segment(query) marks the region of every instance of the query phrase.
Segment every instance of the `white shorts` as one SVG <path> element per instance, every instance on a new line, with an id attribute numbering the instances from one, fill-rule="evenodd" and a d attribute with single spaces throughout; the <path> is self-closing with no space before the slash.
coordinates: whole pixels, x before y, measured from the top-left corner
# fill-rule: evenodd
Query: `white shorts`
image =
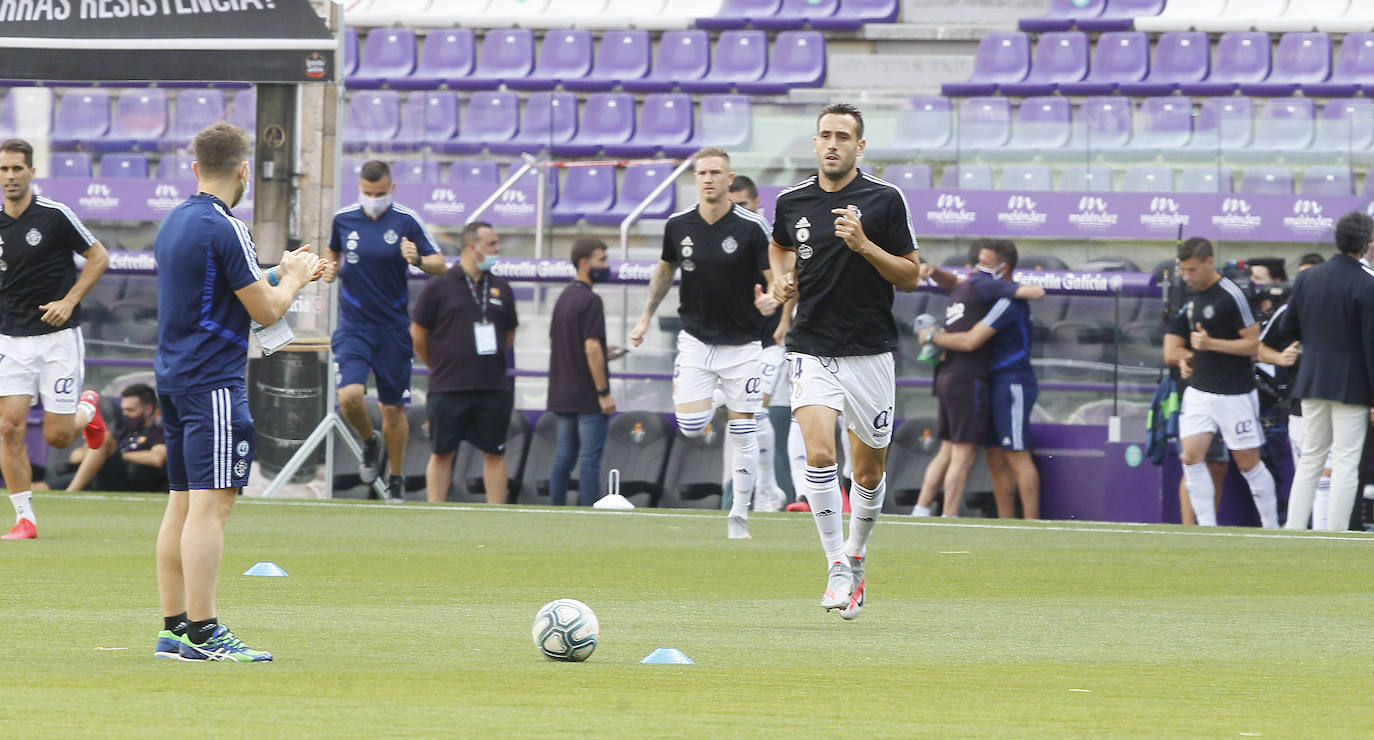
<path id="1" fill-rule="evenodd" d="M 1305 435 L 1305 429 L 1306 423 L 1304 417 L 1290 414 L 1288 418 L 1288 430 L 1291 454 L 1295 466 L 1301 458 L 1301 450 Z M 1334 451 L 1330 451 L 1327 457 L 1325 468 L 1330 470 L 1333 466 Z"/>
<path id="2" fill-rule="evenodd" d="M 40 398 L 45 411 L 65 415 L 75 414 L 84 381 L 84 339 L 79 326 L 37 336 L 0 336 L 0 397 L 29 395 L 33 406 Z"/>
<path id="3" fill-rule="evenodd" d="M 893 355 L 889 352 L 875 355 L 843 357 L 821 357 L 800 353 L 788 353 L 792 386 L 791 402 L 793 411 L 809 405 L 824 406 L 841 412 L 849 429 L 870 448 L 883 449 L 890 443 L 895 399 L 895 376 Z"/>
<path id="4" fill-rule="evenodd" d="M 1257 449 L 1263 444 L 1263 433 L 1259 420 L 1259 405 L 1257 391 L 1234 395 L 1215 394 L 1188 387 L 1182 396 L 1179 426 L 1180 439 L 1203 434 L 1214 434 L 1220 431 L 1226 447 L 1231 451 Z"/>
<path id="5" fill-rule="evenodd" d="M 782 345 L 772 344 L 763 348 L 760 357 L 760 366 L 761 388 L 762 395 L 773 398 L 780 379 L 785 373 L 784 366 L 786 362 L 786 350 Z"/>
<path id="6" fill-rule="evenodd" d="M 756 413 L 762 410 L 762 399 L 759 357 L 761 350 L 759 341 L 743 345 L 708 345 L 683 330 L 678 336 L 677 351 L 674 368 L 673 399 L 675 406 L 711 399 L 718 383 L 723 392 L 728 410 L 743 413 Z"/>

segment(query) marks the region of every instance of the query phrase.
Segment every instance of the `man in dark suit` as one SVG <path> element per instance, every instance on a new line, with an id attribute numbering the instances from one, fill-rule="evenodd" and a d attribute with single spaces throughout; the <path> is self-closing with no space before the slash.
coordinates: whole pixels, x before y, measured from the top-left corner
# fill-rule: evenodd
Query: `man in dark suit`
<path id="1" fill-rule="evenodd" d="M 1340 254 L 1299 274 L 1282 328 L 1300 343 L 1305 360 L 1299 363 L 1292 397 L 1301 399 L 1302 413 L 1306 428 L 1302 451 L 1291 489 L 1286 529 L 1306 529 L 1323 464 L 1330 451 L 1333 458 L 1328 530 L 1347 529 L 1355 500 L 1361 452 L 1374 394 L 1374 275 L 1358 260 L 1374 241 L 1374 220 L 1358 210 L 1342 217 L 1335 228 L 1335 239 Z"/>

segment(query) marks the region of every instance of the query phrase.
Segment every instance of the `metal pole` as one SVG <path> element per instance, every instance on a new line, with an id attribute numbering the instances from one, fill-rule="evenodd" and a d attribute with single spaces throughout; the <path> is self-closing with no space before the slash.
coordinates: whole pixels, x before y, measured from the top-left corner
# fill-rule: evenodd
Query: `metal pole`
<path id="1" fill-rule="evenodd" d="M 653 201 L 670 186 L 674 184 L 679 176 L 693 165 L 694 159 L 688 157 L 676 167 L 669 177 L 658 184 L 622 221 L 620 225 L 620 251 L 622 260 L 629 260 L 629 230 Z M 622 322 L 622 346 L 628 346 L 628 323 L 629 309 L 628 286 L 622 286 L 622 306 L 621 310 Z"/>
<path id="2" fill-rule="evenodd" d="M 469 224 L 479 219 L 489 208 L 527 172 L 536 164 L 536 160 L 528 154 L 523 154 L 525 163 L 512 174 L 484 201 L 465 219 L 465 224 Z"/>
<path id="3" fill-rule="evenodd" d="M 545 226 L 546 186 L 547 175 L 542 167 L 538 171 L 536 190 L 537 196 L 536 201 L 537 205 L 535 230 L 535 258 L 542 258 Z"/>

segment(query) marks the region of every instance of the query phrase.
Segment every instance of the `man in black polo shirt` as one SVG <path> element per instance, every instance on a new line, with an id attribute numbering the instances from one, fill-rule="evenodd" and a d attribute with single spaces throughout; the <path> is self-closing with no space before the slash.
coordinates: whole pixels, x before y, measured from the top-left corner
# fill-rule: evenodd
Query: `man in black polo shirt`
<path id="1" fill-rule="evenodd" d="M 550 354 L 547 410 L 557 416 L 557 445 L 549 480 L 550 504 L 565 505 L 568 478 L 575 463 L 579 470 L 578 505 L 590 506 L 599 499 L 602 455 L 607 435 L 609 419 L 617 407 L 610 391 L 604 310 L 601 298 L 592 290 L 593 284 L 608 279 L 610 271 L 606 245 L 595 237 L 581 237 L 572 244 L 571 260 L 577 270 L 576 278 L 560 295 L 553 309 L 550 324 Z"/>
<path id="2" fill-rule="evenodd" d="M 114 432 L 97 451 L 82 446 L 71 453 L 71 462 L 79 465 L 67 491 L 85 490 L 95 479 L 95 490 L 113 491 L 164 492 L 168 490 L 165 434 L 158 412 L 156 392 L 148 384 L 136 383 L 122 390 L 120 404 L 122 417 Z"/>
<path id="3" fill-rule="evenodd" d="M 1208 240 L 1194 236 L 1178 248 L 1178 272 L 1196 292 L 1169 325 L 1164 340 L 1165 363 L 1177 365 L 1190 380 L 1182 397 L 1179 423 L 1180 453 L 1187 489 L 1199 526 L 1216 526 L 1215 486 L 1206 466 L 1206 452 L 1218 430 L 1249 485 L 1263 526 L 1270 529 L 1279 526 L 1274 479 L 1261 461 L 1259 449 L 1264 443 L 1252 359 L 1258 352 L 1260 326 L 1255 320 L 1246 295 L 1233 283 L 1216 271 L 1212 245 Z"/>
<path id="4" fill-rule="evenodd" d="M 513 346 L 518 323 L 514 295 L 506 280 L 490 273 L 500 254 L 499 238 L 491 224 L 475 221 L 463 228 L 460 267 L 429 281 L 417 301 L 411 321 L 411 334 L 416 354 L 431 371 L 427 404 L 432 452 L 426 471 L 428 501 L 445 502 L 450 487 L 455 453 L 464 439 L 482 451 L 484 464 L 483 476 L 488 503 L 506 503 L 508 474 L 504 453 L 514 394 L 507 376 L 507 353 Z"/>

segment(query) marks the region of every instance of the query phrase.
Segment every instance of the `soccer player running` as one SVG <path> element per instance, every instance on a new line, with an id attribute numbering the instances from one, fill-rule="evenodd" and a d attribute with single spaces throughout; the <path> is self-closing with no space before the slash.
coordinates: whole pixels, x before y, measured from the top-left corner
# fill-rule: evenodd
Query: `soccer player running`
<path id="1" fill-rule="evenodd" d="M 250 139 L 243 129 L 218 121 L 199 132 L 193 142 L 198 191 L 166 215 L 155 240 L 158 286 L 158 345 L 155 362 L 156 383 L 164 416 L 170 494 L 157 541 L 157 578 L 164 618 L 155 653 L 156 657 L 243 662 L 271 661 L 272 654 L 249 648 L 216 618 L 215 589 L 222 553 L 224 527 L 240 489 L 248 480 L 253 454 L 254 425 L 248 407 L 245 378 L 250 319 L 267 327 L 283 318 L 300 289 L 323 274 L 324 262 L 305 247 L 283 254 L 273 285 L 258 265 L 256 250 L 247 226 L 228 212 L 240 201 L 248 186 Z"/>
<path id="2" fill-rule="evenodd" d="M 403 458 L 408 440 L 408 424 L 405 409 L 410 400 L 413 346 L 409 328 L 407 273 L 410 264 L 433 276 L 447 272 L 446 261 L 417 213 L 393 201 L 394 184 L 388 164 L 373 159 L 361 167 L 358 203 L 335 212 L 323 280 L 341 279 L 338 325 L 331 339 L 338 382 L 338 400 L 342 413 L 364 444 L 359 476 L 369 487 L 369 497 L 376 497 L 370 486 L 389 462 L 388 501 L 404 502 Z M 381 438 L 373 427 L 364 402 L 369 372 L 375 374 L 383 422 Z"/>
<path id="3" fill-rule="evenodd" d="M 865 149 L 862 113 L 850 104 L 831 104 L 819 114 L 814 145 L 819 164 L 818 174 L 782 192 L 777 199 L 770 254 L 775 300 L 798 299 L 798 309 L 786 339 L 792 380 L 792 408 L 801 428 L 807 455 L 806 475 L 802 486 L 817 526 L 829 571 L 821 606 L 852 620 L 864 606 L 866 547 L 886 495 L 885 461 L 894 412 L 895 386 L 893 353 L 899 342 L 892 310 L 894 286 L 908 292 L 917 287 L 920 262 L 909 210 L 898 187 L 857 170 L 856 162 Z M 843 535 L 841 494 L 837 476 L 834 425 L 841 412 L 847 421 L 852 451 L 851 519 L 848 542 Z"/>
<path id="4" fill-rule="evenodd" d="M 1180 455 L 1189 498 L 1200 526 L 1216 526 L 1215 487 L 1206 465 L 1207 450 L 1218 430 L 1250 487 L 1263 528 L 1279 527 L 1275 487 L 1272 476 L 1261 461 L 1259 449 L 1264 441 L 1259 418 L 1259 404 L 1251 358 L 1258 353 L 1260 328 L 1243 291 L 1216 271 L 1212 244 L 1202 237 L 1193 237 L 1178 248 L 1178 272 L 1196 292 L 1169 325 L 1164 338 L 1165 363 L 1178 365 L 1190 382 L 1182 397 L 1179 425 Z"/>
<path id="5" fill-rule="evenodd" d="M 703 437 L 713 416 L 713 393 L 718 384 L 724 393 L 729 417 L 727 427 L 732 463 L 733 502 L 727 521 L 728 539 L 749 539 L 747 519 L 759 463 L 755 415 L 761 410 L 760 331 L 764 318 L 754 304 L 760 272 L 768 268 L 768 230 L 764 218 L 731 202 L 727 189 L 733 177 L 727 152 L 717 147 L 706 147 L 695 154 L 694 174 L 700 201 L 693 207 L 672 215 L 666 224 L 660 263 L 651 277 L 648 302 L 628 338 L 635 347 L 641 344 L 653 314 L 671 287 L 674 272 L 681 267 L 680 312 L 683 327 L 678 336 L 674 371 L 673 396 L 677 426 L 686 437 Z"/>
<path id="6" fill-rule="evenodd" d="M 106 428 L 98 407 L 99 395 L 94 391 L 82 391 L 84 347 L 78 304 L 105 271 L 109 260 L 104 247 L 65 204 L 32 193 L 33 149 L 27 141 L 12 139 L 0 143 L 0 187 L 5 197 L 0 219 L 0 466 L 16 515 L 16 523 L 0 540 L 36 539 L 37 531 L 31 491 L 32 471 L 26 444 L 27 418 L 30 407 L 40 398 L 44 407 L 43 430 L 46 443 L 64 449 L 82 432 L 88 448 L 97 450 L 105 442 Z M 87 260 L 78 277 L 72 253 L 83 255 Z"/>

